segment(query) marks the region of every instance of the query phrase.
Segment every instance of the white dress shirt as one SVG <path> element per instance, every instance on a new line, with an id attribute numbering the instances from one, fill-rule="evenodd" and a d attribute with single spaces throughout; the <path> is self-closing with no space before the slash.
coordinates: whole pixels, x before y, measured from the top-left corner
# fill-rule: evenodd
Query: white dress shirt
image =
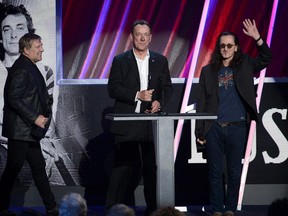
<path id="1" fill-rule="evenodd" d="M 149 74 L 149 59 L 150 55 L 149 54 L 149 50 L 147 50 L 147 53 L 144 59 L 142 59 L 138 58 L 133 49 L 134 56 L 135 56 L 138 68 L 140 80 L 140 91 L 145 90 L 147 90 L 149 82 L 148 76 Z M 136 113 L 140 113 L 140 111 L 141 101 L 137 99 L 137 96 L 138 92 L 137 92 L 135 97 L 135 101 L 137 101 L 137 105 L 135 111 Z"/>

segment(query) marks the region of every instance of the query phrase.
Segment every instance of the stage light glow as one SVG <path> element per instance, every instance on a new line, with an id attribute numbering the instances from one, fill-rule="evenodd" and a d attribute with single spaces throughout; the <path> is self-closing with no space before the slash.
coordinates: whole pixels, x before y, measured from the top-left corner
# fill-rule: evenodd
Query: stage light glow
<path id="1" fill-rule="evenodd" d="M 189 72 L 185 90 L 182 102 L 180 113 L 184 113 L 186 109 L 192 86 L 192 84 L 196 67 L 198 57 L 201 43 L 208 12 L 209 7 L 210 3 L 210 0 L 205 0 L 205 2 L 203 8 L 201 19 L 198 31 L 195 45 L 195 49 L 192 49 L 194 53 L 193 54 L 192 61 Z M 180 140 L 182 132 L 184 121 L 185 120 L 179 120 L 177 125 L 174 142 L 174 162 L 175 162 L 178 150 Z"/>
<path id="2" fill-rule="evenodd" d="M 245 155 L 244 162 L 242 170 L 239 192 L 238 202 L 237 209 L 241 211 L 244 192 L 249 164 L 252 147 L 256 129 L 256 122 L 252 120 L 250 127 L 247 144 Z M 267 38 L 267 43 L 270 47 L 272 38 L 275 20 L 278 6 L 278 0 L 274 0 L 271 14 L 270 21 Z M 266 68 L 261 71 L 259 79 L 259 83 L 257 89 L 257 96 L 256 100 L 257 110 L 259 109 L 262 93 L 265 77 L 266 72 Z"/>
<path id="3" fill-rule="evenodd" d="M 83 65 L 79 78 L 80 79 L 87 78 L 85 77 L 90 66 L 94 55 L 94 51 L 96 48 L 98 44 L 104 25 L 106 18 L 108 14 L 109 9 L 112 0 L 105 0 L 102 7 L 100 16 L 99 17 L 99 21 L 94 32 L 88 52 L 88 53 Z"/>

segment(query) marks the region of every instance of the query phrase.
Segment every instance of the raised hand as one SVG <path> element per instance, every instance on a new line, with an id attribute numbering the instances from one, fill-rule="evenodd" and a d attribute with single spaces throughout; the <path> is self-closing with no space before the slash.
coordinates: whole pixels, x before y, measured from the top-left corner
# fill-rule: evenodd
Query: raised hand
<path id="1" fill-rule="evenodd" d="M 250 19 L 245 19 L 243 22 L 243 24 L 245 28 L 243 28 L 243 32 L 247 35 L 253 38 L 255 39 L 253 40 L 256 40 L 260 38 L 260 34 L 259 33 L 254 19 L 252 23 Z"/>

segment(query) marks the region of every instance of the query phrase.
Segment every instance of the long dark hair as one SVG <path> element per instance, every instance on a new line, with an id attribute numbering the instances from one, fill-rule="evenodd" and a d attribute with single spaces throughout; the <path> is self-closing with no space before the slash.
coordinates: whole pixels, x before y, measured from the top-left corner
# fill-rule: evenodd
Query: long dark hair
<path id="1" fill-rule="evenodd" d="M 218 36 L 214 50 L 211 55 L 210 63 L 212 66 L 212 70 L 215 71 L 219 71 L 220 69 L 223 65 L 223 58 L 221 54 L 220 47 L 220 40 L 222 36 L 231 36 L 234 38 L 234 42 L 238 47 L 237 51 L 234 54 L 233 58 L 230 63 L 229 66 L 229 67 L 234 68 L 238 65 L 239 65 L 242 59 L 242 51 L 239 42 L 239 40 L 236 34 L 228 31 L 229 32 L 223 32 Z"/>

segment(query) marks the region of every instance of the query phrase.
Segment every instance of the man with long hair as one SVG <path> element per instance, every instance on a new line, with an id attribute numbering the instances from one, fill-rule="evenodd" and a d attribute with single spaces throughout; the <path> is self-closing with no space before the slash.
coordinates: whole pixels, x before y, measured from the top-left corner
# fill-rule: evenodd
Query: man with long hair
<path id="1" fill-rule="evenodd" d="M 259 33 L 254 20 L 247 19 L 243 21 L 244 27 L 243 32 L 254 39 L 260 54 L 258 57 L 254 58 L 242 53 L 238 38 L 233 32 L 222 32 L 217 39 L 215 47 L 211 57 L 210 64 L 202 68 L 199 83 L 199 88 L 196 111 L 201 112 L 214 113 L 218 118 L 216 121 L 212 120 L 196 120 L 196 126 L 195 133 L 197 141 L 200 145 L 206 144 L 208 168 L 209 170 L 210 202 L 214 216 L 220 216 L 224 214 L 226 216 L 233 216 L 237 206 L 242 166 L 242 159 L 246 145 L 248 132 L 248 126 L 251 120 L 257 121 L 256 97 L 253 79 L 253 73 L 258 72 L 268 66 L 271 60 L 271 53 L 270 49 Z M 228 180 L 227 183 L 227 193 L 223 184 L 224 164 L 224 156 L 226 156 Z"/>

